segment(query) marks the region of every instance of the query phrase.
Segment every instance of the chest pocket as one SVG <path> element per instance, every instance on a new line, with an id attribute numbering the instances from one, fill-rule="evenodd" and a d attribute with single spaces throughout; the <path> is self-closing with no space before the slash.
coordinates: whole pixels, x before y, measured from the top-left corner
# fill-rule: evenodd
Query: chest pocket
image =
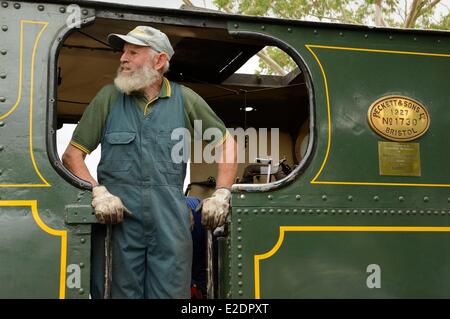
<path id="1" fill-rule="evenodd" d="M 136 133 L 132 132 L 110 132 L 105 134 L 105 141 L 107 142 L 102 145 L 102 153 L 103 167 L 104 169 L 112 172 L 127 171 L 130 169 L 132 162 L 132 158 L 133 154 L 137 157 L 137 150 L 134 142 L 136 137 Z"/>
<path id="2" fill-rule="evenodd" d="M 136 133 L 132 132 L 110 132 L 105 135 L 105 137 L 106 141 L 110 144 L 115 145 L 125 145 L 129 144 L 134 141 L 135 137 L 136 137 Z"/>

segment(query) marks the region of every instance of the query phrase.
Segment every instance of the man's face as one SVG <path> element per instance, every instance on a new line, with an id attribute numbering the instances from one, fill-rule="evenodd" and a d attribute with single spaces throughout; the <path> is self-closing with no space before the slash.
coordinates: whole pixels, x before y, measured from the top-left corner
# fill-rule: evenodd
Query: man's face
<path id="1" fill-rule="evenodd" d="M 127 43 L 126 42 L 123 48 L 123 53 L 120 59 L 121 64 L 119 70 L 121 74 L 128 75 L 132 75 L 136 70 L 140 69 L 145 65 L 153 67 L 153 59 L 151 59 L 150 48 Z"/>

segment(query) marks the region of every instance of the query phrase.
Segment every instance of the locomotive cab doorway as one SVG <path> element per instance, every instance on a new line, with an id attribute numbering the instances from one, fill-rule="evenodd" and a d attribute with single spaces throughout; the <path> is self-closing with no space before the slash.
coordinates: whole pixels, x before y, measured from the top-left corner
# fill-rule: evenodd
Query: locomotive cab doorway
<path id="1" fill-rule="evenodd" d="M 262 36 L 245 36 L 233 37 L 224 24 L 198 27 L 195 20 L 181 24 L 171 24 L 169 17 L 161 18 L 165 23 L 103 18 L 99 11 L 95 22 L 84 28 L 72 30 L 60 47 L 56 65 L 57 75 L 57 108 L 56 112 L 57 138 L 57 149 L 60 158 L 70 140 L 73 131 L 88 104 L 103 86 L 112 83 L 116 75 L 121 53 L 111 48 L 106 41 L 108 33 L 126 34 L 137 25 L 149 25 L 159 29 L 167 34 L 175 51 L 166 77 L 192 89 L 203 98 L 231 131 L 257 132 L 256 140 L 246 136 L 244 140 L 235 138 L 239 144 L 241 155 L 236 183 L 253 184 L 266 184 L 285 178 L 302 162 L 308 145 L 310 133 L 310 89 L 306 70 L 295 63 L 300 57 L 291 57 L 278 47 L 271 38 Z M 189 164 L 185 187 L 186 194 L 201 198 L 206 197 L 213 192 L 217 163 L 209 164 L 203 161 Z M 258 60 L 259 55 L 268 60 L 267 51 L 274 51 L 285 60 L 289 60 L 287 67 L 279 70 L 279 74 L 268 68 L 261 69 Z M 92 174 L 96 179 L 96 168 L 100 153 L 99 148 L 85 159 Z M 83 187 L 90 187 L 61 167 L 59 172 L 72 184 Z M 277 132 L 277 142 L 272 143 L 271 134 Z M 272 145 L 276 145 L 277 154 L 272 150 Z M 249 148 L 257 151 L 250 154 Z M 260 137 L 260 131 L 266 135 Z M 260 147 L 264 142 L 267 147 Z"/>

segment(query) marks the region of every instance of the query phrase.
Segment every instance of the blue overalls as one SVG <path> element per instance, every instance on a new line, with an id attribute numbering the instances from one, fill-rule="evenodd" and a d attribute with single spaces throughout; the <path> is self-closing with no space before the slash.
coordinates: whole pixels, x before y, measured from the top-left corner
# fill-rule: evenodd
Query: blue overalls
<path id="1" fill-rule="evenodd" d="M 182 190 L 186 169 L 185 162 L 177 164 L 171 160 L 171 147 L 179 141 L 171 141 L 171 131 L 176 128 L 185 127 L 184 111 L 181 88 L 178 84 L 170 82 L 172 92 L 169 98 L 161 98 L 157 100 L 148 115 L 144 115 L 132 97 L 122 94 L 114 104 L 108 116 L 101 144 L 102 148 L 101 160 L 98 167 L 98 181 L 113 194 L 120 197 L 126 207 L 133 213 L 133 217 L 126 217 L 123 223 L 113 226 L 113 235 L 112 298 L 190 298 L 190 292 L 192 253 L 189 213 Z M 105 229 L 104 225 L 94 225 L 92 240 L 92 260 L 91 294 L 93 298 L 102 298 L 104 283 L 104 247 Z"/>

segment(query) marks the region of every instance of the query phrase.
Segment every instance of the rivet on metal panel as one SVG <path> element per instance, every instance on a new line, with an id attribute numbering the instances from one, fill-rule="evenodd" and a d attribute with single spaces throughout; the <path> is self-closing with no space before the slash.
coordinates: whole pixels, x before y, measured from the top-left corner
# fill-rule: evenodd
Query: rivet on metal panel
<path id="1" fill-rule="evenodd" d="M 239 290 L 238 293 L 239 295 L 243 295 L 243 291 L 241 290 Z"/>
<path id="2" fill-rule="evenodd" d="M 353 201 L 353 197 L 354 196 L 350 195 L 346 198 L 350 201 Z"/>
<path id="3" fill-rule="evenodd" d="M 238 259 L 242 259 L 242 254 L 238 254 L 237 257 Z"/>
<path id="4" fill-rule="evenodd" d="M 392 214 L 395 214 L 395 210 L 390 210 L 391 215 Z"/>
<path id="5" fill-rule="evenodd" d="M 274 211 L 271 207 L 269 210 L 270 215 L 271 214 L 275 213 L 274 212 Z"/>
<path id="6" fill-rule="evenodd" d="M 266 213 L 266 209 L 262 208 L 261 211 L 263 214 Z"/>
<path id="7" fill-rule="evenodd" d="M 237 245 L 237 249 L 240 250 L 242 250 L 242 245 Z"/>
<path id="8" fill-rule="evenodd" d="M 64 7 L 60 7 L 59 9 L 60 13 L 65 13 L 66 12 L 66 8 Z"/>
<path id="9" fill-rule="evenodd" d="M 242 272 L 238 272 L 238 276 L 241 277 L 242 277 Z"/>
<path id="10" fill-rule="evenodd" d="M 0 174 L 1 176 L 3 172 L 0 168 Z"/>
<path id="11" fill-rule="evenodd" d="M 238 221 L 236 222 L 241 223 L 242 220 L 240 218 L 236 220 Z"/>
<path id="12" fill-rule="evenodd" d="M 7 74 L 5 73 L 1 73 L 0 76 L 1 79 L 5 79 L 7 76 Z"/>
<path id="13" fill-rule="evenodd" d="M 316 35 L 319 33 L 317 32 L 319 31 L 315 30 L 312 32 Z"/>
<path id="14" fill-rule="evenodd" d="M 241 235 L 240 237 L 239 235 L 237 238 L 238 241 L 241 241 L 242 239 Z"/>
<path id="15" fill-rule="evenodd" d="M 364 37 L 365 38 L 367 39 L 368 38 L 368 34 L 365 34 Z"/>
<path id="16" fill-rule="evenodd" d="M 241 213 L 242 210 L 241 209 L 237 209 L 236 211 L 237 213 Z"/>
<path id="17" fill-rule="evenodd" d="M 79 289 L 79 293 L 80 295 L 84 294 L 84 289 L 82 288 Z"/>
<path id="18" fill-rule="evenodd" d="M 401 203 L 402 202 L 404 201 L 404 197 L 403 196 L 399 196 L 398 199 Z"/>
<path id="19" fill-rule="evenodd" d="M 82 12 L 83 15 L 88 15 L 89 11 L 87 9 L 83 9 Z"/>
<path id="20" fill-rule="evenodd" d="M 437 43 L 441 43 L 441 40 L 439 39 L 438 38 Z"/>
<path id="21" fill-rule="evenodd" d="M 347 213 L 345 214 L 350 214 L 350 210 L 348 209 L 347 208 L 345 212 Z"/>
<path id="22" fill-rule="evenodd" d="M 327 208 L 326 210 L 325 208 L 323 211 L 324 214 L 327 214 L 328 212 Z"/>
<path id="23" fill-rule="evenodd" d="M 385 215 L 389 212 L 387 210 L 383 210 L 383 214 Z"/>
<path id="24" fill-rule="evenodd" d="M 20 9 L 21 7 L 22 6 L 18 3 L 14 3 L 14 5 L 13 5 L 15 9 Z"/>
<path id="25" fill-rule="evenodd" d="M 239 286 L 242 286 L 243 284 L 242 280 L 241 282 L 240 280 L 238 283 Z"/>
<path id="26" fill-rule="evenodd" d="M 339 32 L 339 36 L 343 36 L 343 32 Z"/>
<path id="27" fill-rule="evenodd" d="M 441 212 L 441 215 L 445 215 L 446 213 L 443 209 Z"/>
<path id="28" fill-rule="evenodd" d="M 400 215 L 402 215 L 403 211 L 402 210 L 398 210 L 397 213 Z"/>
<path id="29" fill-rule="evenodd" d="M 7 54 L 7 50 L 2 49 L 0 52 L 2 55 L 6 55 Z"/>
<path id="30" fill-rule="evenodd" d="M 410 210 L 406 210 L 406 215 L 409 215 L 411 211 Z"/>
<path id="31" fill-rule="evenodd" d="M 306 210 L 307 209 L 301 209 L 301 213 L 304 214 L 305 214 Z"/>
<path id="32" fill-rule="evenodd" d="M 429 197 L 428 196 L 424 196 L 423 201 L 425 202 L 429 202 Z"/>
<path id="33" fill-rule="evenodd" d="M 321 209 L 316 209 L 316 213 L 320 213 L 319 214 L 321 213 Z"/>
<path id="34" fill-rule="evenodd" d="M 424 210 L 421 210 L 419 211 L 420 215 L 424 215 Z"/>
<path id="35" fill-rule="evenodd" d="M 439 213 L 439 211 L 435 210 L 434 213 L 434 215 L 438 215 Z"/>
<path id="36" fill-rule="evenodd" d="M 392 40 L 393 38 L 393 36 L 391 34 L 389 37 L 389 40 Z"/>
<path id="37" fill-rule="evenodd" d="M 43 5 L 38 5 L 38 7 L 37 7 L 39 11 L 43 11 L 45 9 Z"/>
<path id="38" fill-rule="evenodd" d="M 2 7 L 7 8 L 8 6 L 8 2 L 2 2 Z"/>
<path id="39" fill-rule="evenodd" d="M 234 24 L 234 28 L 239 28 L 239 25 L 238 24 Z"/>
<path id="40" fill-rule="evenodd" d="M 364 215 L 365 211 L 366 210 L 361 210 L 361 214 L 362 212 Z"/>
<path id="41" fill-rule="evenodd" d="M 242 194 L 238 197 L 241 199 L 245 199 L 246 198 L 244 194 Z"/>
<path id="42" fill-rule="evenodd" d="M 238 263 L 238 268 L 242 268 L 242 263 Z"/>
<path id="43" fill-rule="evenodd" d="M 261 30 L 265 30 L 265 26 L 263 24 L 261 27 Z"/>
<path id="44" fill-rule="evenodd" d="M 270 200 L 274 199 L 273 198 L 273 195 L 269 195 L 266 197 Z"/>
<path id="45" fill-rule="evenodd" d="M 356 209 L 354 209 L 353 212 L 356 216 L 358 214 L 358 210 Z"/>
<path id="46" fill-rule="evenodd" d="M 292 31 L 292 29 L 290 28 L 288 28 L 288 32 L 291 33 Z"/>
<path id="47" fill-rule="evenodd" d="M 285 214 L 287 214 L 291 211 L 289 209 L 285 209 Z"/>
<path id="48" fill-rule="evenodd" d="M 244 209 L 244 213 L 247 214 L 248 214 L 248 209 Z"/>
<path id="49" fill-rule="evenodd" d="M 341 209 L 339 209 L 338 212 L 340 214 L 342 214 L 343 210 Z"/>
<path id="50" fill-rule="evenodd" d="M 373 210 L 370 209 L 368 212 L 370 216 L 371 215 L 373 214 Z"/>
<path id="51" fill-rule="evenodd" d="M 332 209 L 331 212 L 331 214 L 335 214 L 336 210 L 334 209 Z"/>
<path id="52" fill-rule="evenodd" d="M 0 127 L 3 127 L 5 124 L 3 121 L 0 121 Z"/>
<path id="53" fill-rule="evenodd" d="M 375 210 L 376 215 L 377 214 L 380 214 L 380 210 Z"/>
<path id="54" fill-rule="evenodd" d="M 327 196 L 326 195 L 322 195 L 322 199 L 323 201 L 327 201 Z"/>
<path id="55" fill-rule="evenodd" d="M 85 264 L 82 262 L 79 263 L 80 268 L 84 268 Z"/>
<path id="56" fill-rule="evenodd" d="M 417 38 L 415 37 L 412 39 L 415 41 L 417 41 Z"/>
<path id="57" fill-rule="evenodd" d="M 296 200 L 300 200 L 301 199 L 301 195 L 298 194 L 295 196 Z M 450 202 L 450 197 L 449 200 Z"/>
<path id="58" fill-rule="evenodd" d="M 258 214 L 258 209 L 253 209 L 253 213 L 256 214 Z"/>
<path id="59" fill-rule="evenodd" d="M 293 209 L 293 213 L 296 214 L 298 213 L 298 210 L 297 209 Z"/>
<path id="60" fill-rule="evenodd" d="M 432 212 L 429 210 L 427 210 L 427 215 L 431 215 Z"/>
<path id="61" fill-rule="evenodd" d="M 242 230 L 241 226 L 240 228 L 239 226 L 237 229 L 237 232 L 241 232 Z"/>
<path id="62" fill-rule="evenodd" d="M 375 201 L 379 201 L 379 196 L 374 196 L 373 199 Z"/>
<path id="63" fill-rule="evenodd" d="M 277 213 L 280 214 L 281 214 L 282 210 L 281 209 L 277 209 Z"/>
<path id="64" fill-rule="evenodd" d="M 83 238 L 81 238 L 80 241 L 81 243 L 85 243 L 86 240 Z"/>
<path id="65" fill-rule="evenodd" d="M 3 151 L 4 150 L 4 146 L 2 145 L 0 145 L 0 151 Z"/>
<path id="66" fill-rule="evenodd" d="M 8 26 L 6 25 L 2 25 L 1 29 L 3 29 L 1 30 L 6 32 L 8 30 Z"/>
<path id="67" fill-rule="evenodd" d="M 416 210 L 412 210 L 412 214 L 414 215 L 418 212 Z"/>
<path id="68" fill-rule="evenodd" d="M 6 98 L 4 97 L 0 97 L 0 102 L 5 102 L 6 100 Z"/>

